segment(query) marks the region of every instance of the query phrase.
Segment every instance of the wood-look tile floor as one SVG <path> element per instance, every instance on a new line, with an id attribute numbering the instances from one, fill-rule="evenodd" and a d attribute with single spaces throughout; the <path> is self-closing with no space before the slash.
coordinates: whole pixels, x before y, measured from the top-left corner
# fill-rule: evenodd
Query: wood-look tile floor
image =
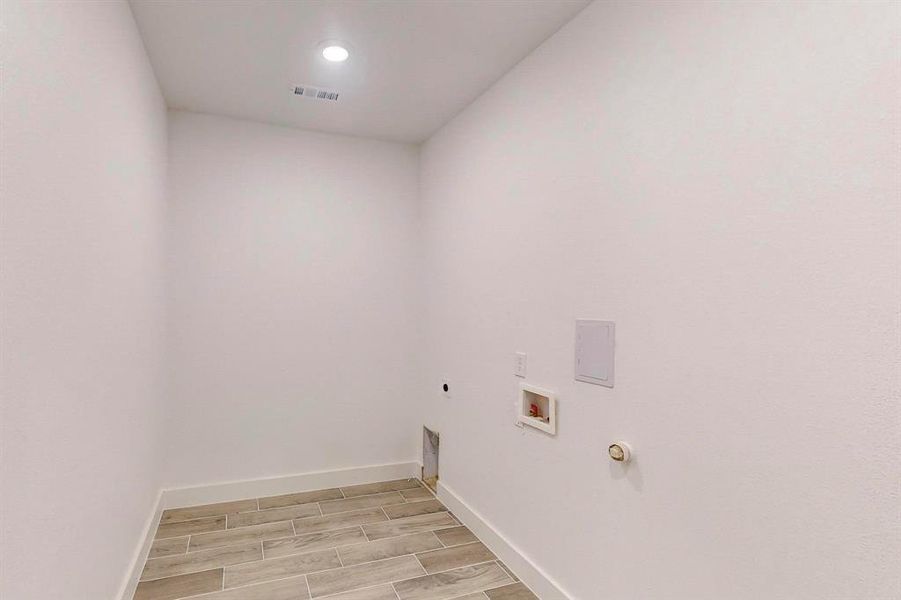
<path id="1" fill-rule="evenodd" d="M 319 600 L 537 600 L 536 596 L 465 527 L 416 479 L 400 480 L 168 510 L 164 512 L 133 600 Z"/>

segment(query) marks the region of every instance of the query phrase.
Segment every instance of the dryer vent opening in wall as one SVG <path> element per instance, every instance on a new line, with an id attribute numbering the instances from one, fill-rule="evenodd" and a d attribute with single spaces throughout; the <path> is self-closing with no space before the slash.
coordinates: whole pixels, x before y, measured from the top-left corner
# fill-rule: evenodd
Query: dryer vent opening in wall
<path id="1" fill-rule="evenodd" d="M 294 94 L 306 98 L 314 99 L 318 100 L 335 101 L 339 100 L 339 92 L 335 91 L 325 90 L 316 87 L 303 85 L 294 86 Z"/>
<path id="2" fill-rule="evenodd" d="M 438 433 L 423 426 L 423 445 L 422 474 L 421 478 L 424 483 L 434 491 L 437 491 L 438 471 L 439 443 L 440 439 Z"/>

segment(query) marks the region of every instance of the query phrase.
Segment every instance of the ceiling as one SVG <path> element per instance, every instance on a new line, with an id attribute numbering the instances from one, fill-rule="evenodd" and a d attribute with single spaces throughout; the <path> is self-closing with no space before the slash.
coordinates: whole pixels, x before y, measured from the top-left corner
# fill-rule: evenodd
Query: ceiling
<path id="1" fill-rule="evenodd" d="M 131 0 L 132 8 L 166 101 L 169 107 L 330 132 L 417 143 L 427 138 L 584 7 L 589 0 L 307 0 L 243 1 Z M 318 50 L 322 41 L 339 40 L 350 49 L 350 57 L 345 63 L 327 63 Z M 314 86 L 341 94 L 336 102 L 298 96 L 292 92 L 295 85 Z"/>

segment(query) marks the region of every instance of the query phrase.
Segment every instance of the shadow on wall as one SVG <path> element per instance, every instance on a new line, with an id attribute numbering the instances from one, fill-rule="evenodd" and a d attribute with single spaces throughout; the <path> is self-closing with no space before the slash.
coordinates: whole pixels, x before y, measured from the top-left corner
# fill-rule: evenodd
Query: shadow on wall
<path id="1" fill-rule="evenodd" d="M 634 457 L 628 463 L 621 463 L 613 461 L 608 462 L 608 466 L 611 478 L 618 480 L 626 479 L 632 486 L 635 490 L 641 492 L 643 489 L 643 477 L 640 466 Z"/>

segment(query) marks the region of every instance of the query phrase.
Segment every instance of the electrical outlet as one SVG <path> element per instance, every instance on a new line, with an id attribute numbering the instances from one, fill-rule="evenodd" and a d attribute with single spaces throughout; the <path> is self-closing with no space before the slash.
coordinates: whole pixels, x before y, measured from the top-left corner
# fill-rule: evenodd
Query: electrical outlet
<path id="1" fill-rule="evenodd" d="M 527 354 L 522 352 L 516 352 L 514 355 L 514 369 L 513 374 L 518 377 L 526 377 L 527 358 Z"/>

